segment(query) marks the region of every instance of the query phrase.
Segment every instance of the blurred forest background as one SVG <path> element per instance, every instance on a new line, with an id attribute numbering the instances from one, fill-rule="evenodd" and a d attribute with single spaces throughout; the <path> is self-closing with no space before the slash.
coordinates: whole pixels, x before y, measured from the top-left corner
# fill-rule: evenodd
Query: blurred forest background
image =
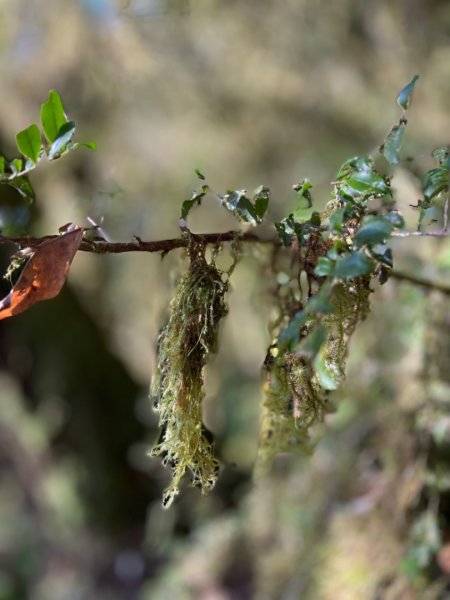
<path id="1" fill-rule="evenodd" d="M 270 475 L 256 485 L 252 481 L 262 397 L 260 371 L 268 343 L 268 293 L 257 249 L 239 263 L 231 282 L 230 313 L 221 331 L 221 349 L 207 370 L 206 422 L 217 438 L 217 448 L 223 467 L 218 485 L 208 498 L 188 486 L 170 510 L 161 509 L 161 494 L 171 475 L 146 453 L 158 436 L 157 421 L 148 398 L 158 330 L 166 316 L 173 281 L 184 265 L 181 251 L 164 258 L 143 253 L 101 256 L 79 252 L 62 295 L 0 325 L 0 599 L 67 600 L 247 600 L 447 598 L 450 567 L 450 318 L 448 297 L 393 280 L 372 295 L 373 311 L 352 341 L 346 384 L 334 395 L 338 411 L 328 419 L 323 438 L 313 457 L 280 456 Z M 194 169 L 199 168 L 216 191 L 269 186 L 274 194 L 269 216 L 277 220 L 295 207 L 292 185 L 304 177 L 311 178 L 319 207 L 326 201 L 330 182 L 344 159 L 375 150 L 399 115 L 395 94 L 416 73 L 421 74 L 410 115 L 404 153 L 417 157 L 411 168 L 398 167 L 393 184 L 412 228 L 417 217 L 409 208 L 421 195 L 417 175 L 431 166 L 430 150 L 450 141 L 450 3 L 440 0 L 357 1 L 275 0 L 3 0 L 0 4 L 0 150 L 12 159 L 16 133 L 39 118 L 39 108 L 51 88 L 60 91 L 68 114 L 78 123 L 77 139 L 96 141 L 97 151 L 80 150 L 53 164 L 47 162 L 32 175 L 38 202 L 25 207 L 13 190 L 1 186 L 0 225 L 42 236 L 71 221 L 87 227 L 87 217 L 100 221 L 112 241 L 176 237 L 179 206 L 197 184 Z M 449 281 L 450 248 L 447 240 L 425 238 L 394 243 L 396 267 L 438 281 Z M 237 226 L 221 207 L 207 204 L 191 217 L 194 232 L 224 231 Z M 3 269 L 13 248 L 0 248 Z"/>

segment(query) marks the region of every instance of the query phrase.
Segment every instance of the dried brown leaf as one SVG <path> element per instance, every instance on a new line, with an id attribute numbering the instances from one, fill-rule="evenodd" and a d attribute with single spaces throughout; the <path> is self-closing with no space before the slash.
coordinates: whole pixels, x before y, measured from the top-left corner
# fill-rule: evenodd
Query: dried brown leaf
<path id="1" fill-rule="evenodd" d="M 63 286 L 73 259 L 81 243 L 83 236 L 83 228 L 76 228 L 72 229 L 56 238 L 44 241 L 37 248 L 26 264 L 18 280 L 11 291 L 0 303 L 0 319 L 7 318 L 21 313 L 27 310 L 35 303 L 53 298 L 58 295 Z"/>

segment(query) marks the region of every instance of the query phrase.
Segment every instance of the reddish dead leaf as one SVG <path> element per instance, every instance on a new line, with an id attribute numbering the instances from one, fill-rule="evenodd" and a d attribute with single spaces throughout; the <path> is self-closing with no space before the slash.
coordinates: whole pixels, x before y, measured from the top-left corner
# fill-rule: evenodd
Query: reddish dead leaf
<path id="1" fill-rule="evenodd" d="M 72 261 L 81 243 L 83 236 L 83 228 L 75 228 L 63 234 L 56 238 L 44 241 L 36 250 L 26 264 L 18 280 L 12 290 L 0 303 L 0 319 L 2 319 L 16 315 L 25 311 L 38 302 L 50 299 L 58 295 L 64 284 Z"/>

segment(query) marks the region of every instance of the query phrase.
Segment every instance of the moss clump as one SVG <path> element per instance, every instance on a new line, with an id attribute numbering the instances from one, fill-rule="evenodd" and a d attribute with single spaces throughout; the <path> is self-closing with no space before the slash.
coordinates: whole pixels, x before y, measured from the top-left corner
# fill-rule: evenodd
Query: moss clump
<path id="1" fill-rule="evenodd" d="M 333 409 L 328 396 L 330 391 L 338 387 L 344 376 L 349 341 L 358 323 L 366 317 L 369 311 L 370 278 L 366 276 L 335 285 L 330 297 L 331 312 L 310 319 L 302 329 L 300 336 L 300 342 L 319 325 L 325 327 L 326 337 L 317 355 L 312 357 L 300 349 L 296 351 L 290 351 L 276 344 L 269 350 L 265 388 L 265 396 L 257 474 L 264 473 L 273 461 L 274 457 L 281 452 L 302 451 L 308 453 L 313 449 L 309 431 L 313 426 L 323 421 L 325 415 Z"/>
<path id="2" fill-rule="evenodd" d="M 155 409 L 160 415 L 159 423 L 162 431 L 158 442 L 151 452 L 151 456 L 163 456 L 163 464 L 172 466 L 172 482 L 163 494 L 163 506 L 168 507 L 178 493 L 181 480 L 188 470 L 191 474 L 193 485 L 199 486 L 205 495 L 211 490 L 216 482 L 219 465 L 214 455 L 214 447 L 202 422 L 203 382 L 203 370 L 209 355 L 217 350 L 219 321 L 228 313 L 224 298 L 229 286 L 213 262 L 208 263 L 205 257 L 205 246 L 192 238 L 188 251 L 190 262 L 189 270 L 178 283 L 174 297 L 170 305 L 171 315 L 158 340 L 158 359 L 157 372 L 152 381 L 152 395 L 156 396 Z"/>

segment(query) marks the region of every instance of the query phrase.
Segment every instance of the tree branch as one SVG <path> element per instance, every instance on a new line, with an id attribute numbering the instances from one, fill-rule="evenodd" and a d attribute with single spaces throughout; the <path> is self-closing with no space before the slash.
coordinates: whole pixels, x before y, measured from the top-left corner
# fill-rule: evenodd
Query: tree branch
<path id="1" fill-rule="evenodd" d="M 97 254 L 136 252 L 159 252 L 165 254 L 175 249 L 188 247 L 189 240 L 188 236 L 157 241 L 144 241 L 136 236 L 129 242 L 110 242 L 103 240 L 92 240 L 84 239 L 81 243 L 79 250 Z M 236 240 L 253 243 L 280 245 L 279 241 L 273 238 L 262 238 L 251 232 L 228 231 L 222 233 L 200 234 L 192 234 L 206 244 L 219 244 L 223 242 L 230 242 Z M 450 296 L 450 286 L 436 282 L 430 281 L 414 275 L 394 270 L 390 273 L 390 277 L 406 281 L 419 286 L 439 291 Z M 0 244 L 10 243 L 22 248 L 36 248 L 46 241 L 59 238 L 59 235 L 44 236 L 40 238 L 32 237 L 9 237 L 0 235 Z M 391 235 L 397 237 L 429 236 L 438 237 L 443 237 L 449 233 L 441 230 L 434 232 L 395 232 Z"/>
<path id="2" fill-rule="evenodd" d="M 398 280 L 402 280 L 410 283 L 416 285 L 432 290 L 437 290 L 446 295 L 450 295 L 450 285 L 446 285 L 438 282 L 434 282 L 420 277 L 412 274 L 401 272 L 402 271 L 393 270 L 389 276 Z"/>
<path id="3" fill-rule="evenodd" d="M 143 241 L 139 237 L 135 236 L 133 240 L 129 242 L 110 242 L 102 240 L 92 240 L 84 239 L 81 243 L 80 250 L 87 252 L 100 254 L 115 253 L 138 252 L 159 252 L 166 253 L 178 248 L 188 247 L 189 237 L 184 237 L 155 241 Z M 274 244 L 279 243 L 273 239 L 263 239 L 251 232 L 243 233 L 236 231 L 229 231 L 222 233 L 200 234 L 191 234 L 206 244 L 218 244 L 238 240 L 243 242 L 264 243 Z M 21 248 L 28 247 L 34 249 L 46 241 L 58 238 L 58 235 L 39 237 L 14 237 L 0 236 L 0 243 L 10 243 L 18 246 Z"/>
<path id="4" fill-rule="evenodd" d="M 448 232 L 446 228 L 434 231 L 414 231 L 396 232 L 392 232 L 391 235 L 393 237 L 405 238 L 410 237 L 450 237 Z"/>

